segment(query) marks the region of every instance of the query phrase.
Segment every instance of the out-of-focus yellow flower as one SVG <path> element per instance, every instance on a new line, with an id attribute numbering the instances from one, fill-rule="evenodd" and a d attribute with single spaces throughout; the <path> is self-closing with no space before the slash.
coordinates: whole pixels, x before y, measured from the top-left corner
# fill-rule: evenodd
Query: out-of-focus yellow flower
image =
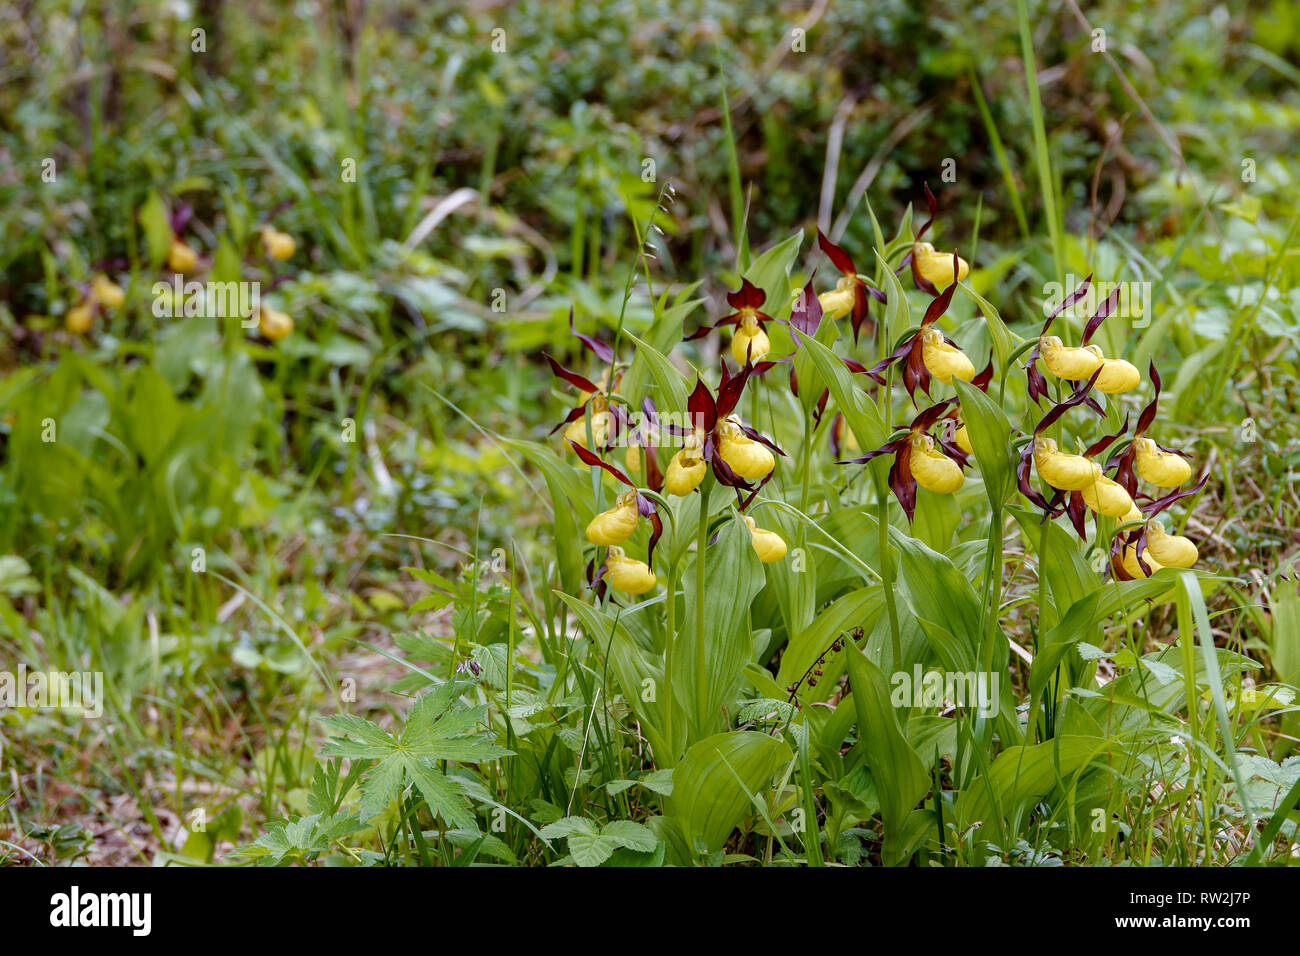
<path id="1" fill-rule="evenodd" d="M 1060 490 L 1079 491 L 1092 487 L 1101 477 L 1101 465 L 1083 456 L 1060 452 L 1054 439 L 1044 436 L 1033 438 L 1034 447 L 1033 454 L 1035 465 L 1039 474 L 1047 484 Z"/>
<path id="2" fill-rule="evenodd" d="M 718 452 L 726 464 L 739 476 L 747 480 L 755 480 L 763 478 L 774 469 L 775 459 L 770 450 L 760 443 L 754 441 L 743 433 L 734 420 L 719 422 L 716 432 L 718 439 Z"/>
<path id="3" fill-rule="evenodd" d="M 918 432 L 911 435 L 910 442 L 910 464 L 911 474 L 919 485 L 932 491 L 943 494 L 951 493 L 961 488 L 964 482 L 964 476 L 957 463 L 936 449 L 934 440 L 930 435 Z"/>
<path id="4" fill-rule="evenodd" d="M 292 236 L 276 229 L 272 226 L 268 225 L 261 230 L 261 239 L 268 255 L 275 260 L 282 261 L 291 258 L 296 250 L 296 243 Z"/>
<path id="5" fill-rule="evenodd" d="M 626 449 L 625 456 L 625 461 L 626 469 L 629 475 L 640 475 L 641 471 L 641 451 L 640 446 L 629 444 Z"/>
<path id="6" fill-rule="evenodd" d="M 1116 518 L 1126 518 L 1134 507 L 1134 503 L 1126 490 L 1120 485 L 1104 475 L 1099 474 L 1094 482 L 1080 490 L 1083 501 L 1094 512 Z"/>
<path id="7" fill-rule="evenodd" d="M 766 564 L 778 561 L 784 557 L 787 552 L 787 545 L 783 538 L 775 532 L 757 527 L 753 518 L 745 515 L 745 520 L 751 533 L 751 543 L 761 562 Z"/>
<path id="8" fill-rule="evenodd" d="M 1122 359 L 1112 359 L 1108 358 L 1103 360 L 1101 373 L 1094 384 L 1099 391 L 1109 394 L 1116 394 L 1130 391 L 1140 383 L 1140 372 L 1134 365 Z"/>
<path id="9" fill-rule="evenodd" d="M 69 309 L 65 317 L 65 324 L 68 331 L 78 335 L 84 335 L 92 326 L 94 315 L 93 306 L 84 302 Z"/>
<path id="10" fill-rule="evenodd" d="M 1129 544 L 1124 547 L 1122 555 L 1122 566 L 1131 579 L 1142 579 L 1149 576 L 1142 568 L 1139 563 L 1135 544 Z M 1149 547 L 1143 551 L 1142 560 L 1149 568 L 1152 575 L 1164 566 L 1153 557 Z"/>
<path id="11" fill-rule="evenodd" d="M 707 463 L 701 458 L 689 455 L 686 448 L 677 452 L 671 460 L 666 471 L 663 488 L 666 493 L 677 496 L 686 496 L 696 489 L 703 480 L 707 471 Z"/>
<path id="12" fill-rule="evenodd" d="M 643 594 L 655 587 L 657 580 L 656 576 L 646 563 L 626 557 L 621 548 L 615 546 L 609 548 L 605 564 L 610 584 L 614 589 L 631 594 Z"/>
<path id="13" fill-rule="evenodd" d="M 818 299 L 825 317 L 833 320 L 850 314 L 854 307 L 856 299 L 856 282 L 854 276 L 842 276 L 837 282 L 835 289 L 818 294 Z"/>
<path id="14" fill-rule="evenodd" d="M 174 237 L 168 253 L 167 260 L 168 266 L 173 272 L 182 273 L 187 273 L 195 269 L 198 263 L 198 256 L 196 252 L 178 238 Z"/>
<path id="15" fill-rule="evenodd" d="M 836 416 L 832 424 L 835 439 L 845 452 L 856 452 L 862 450 L 852 429 L 848 426 L 846 418 L 841 413 Z"/>
<path id="16" fill-rule="evenodd" d="M 636 495 L 635 491 L 629 491 L 620 496 L 615 506 L 595 516 L 588 525 L 585 533 L 589 541 L 599 546 L 610 546 L 619 544 L 628 539 L 636 530 L 639 518 Z"/>
<path id="17" fill-rule="evenodd" d="M 1134 440 L 1136 469 L 1142 479 L 1153 485 L 1164 488 L 1175 488 L 1187 481 L 1191 474 L 1191 466 L 1187 461 L 1177 455 L 1163 451 L 1152 439 L 1140 437 Z"/>
<path id="18" fill-rule="evenodd" d="M 610 413 L 606 410 L 597 411 L 593 410 L 591 417 L 591 428 L 593 440 L 597 446 L 603 446 L 607 438 L 610 420 Z M 576 419 L 567 426 L 564 433 L 564 438 L 587 449 L 587 424 L 585 416 Z"/>
<path id="19" fill-rule="evenodd" d="M 1043 336 L 1039 341 L 1039 351 L 1049 372 L 1058 378 L 1074 381 L 1087 381 L 1102 365 L 1106 359 L 1098 346 L 1066 347 L 1058 336 Z"/>
<path id="20" fill-rule="evenodd" d="M 294 323 L 291 317 L 287 314 L 263 305 L 259 310 L 259 329 L 264 337 L 273 342 L 282 340 L 292 332 Z"/>
<path id="21" fill-rule="evenodd" d="M 1146 524 L 1147 541 L 1145 553 L 1151 555 L 1163 566 L 1181 568 L 1190 568 L 1195 564 L 1199 556 L 1197 546 L 1189 539 L 1180 535 L 1169 535 L 1158 521 L 1152 520 Z"/>
<path id="22" fill-rule="evenodd" d="M 932 376 L 944 384 L 950 384 L 954 377 L 967 382 L 971 381 L 975 375 L 974 366 L 967 356 L 954 346 L 945 341 L 941 332 L 930 326 L 921 330 L 923 362 Z"/>
<path id="23" fill-rule="evenodd" d="M 943 290 L 953 284 L 953 254 L 936 251 L 931 243 L 919 242 L 913 245 L 913 256 L 919 274 L 937 288 Z M 967 261 L 958 258 L 958 268 L 957 277 L 958 281 L 965 279 L 970 271 Z"/>
<path id="24" fill-rule="evenodd" d="M 95 276 L 92 286 L 91 295 L 94 300 L 111 310 L 116 310 L 124 304 L 125 296 L 123 289 L 102 273 Z"/>
<path id="25" fill-rule="evenodd" d="M 958 424 L 954 432 L 954 443 L 964 452 L 968 454 L 973 454 L 973 448 L 970 441 L 966 425 L 963 420 Z"/>

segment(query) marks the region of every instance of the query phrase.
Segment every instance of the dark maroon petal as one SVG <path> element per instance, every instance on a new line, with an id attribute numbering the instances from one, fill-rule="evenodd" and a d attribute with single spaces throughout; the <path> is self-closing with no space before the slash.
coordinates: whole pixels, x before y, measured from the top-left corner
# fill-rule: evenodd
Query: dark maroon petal
<path id="1" fill-rule="evenodd" d="M 1080 492 L 1075 491 L 1070 493 L 1066 509 L 1071 523 L 1082 541 L 1087 539 L 1085 522 L 1086 508 Z"/>
<path id="2" fill-rule="evenodd" d="M 709 333 L 716 330 L 717 326 L 704 325 L 683 338 L 683 341 L 692 341 L 703 337 Z"/>
<path id="3" fill-rule="evenodd" d="M 910 456 L 911 448 L 910 443 L 900 448 L 889 471 L 889 482 L 891 489 L 899 501 L 910 523 L 913 518 L 915 507 L 917 485 L 910 468 Z"/>
<path id="4" fill-rule="evenodd" d="M 794 328 L 803 333 L 811 336 L 816 334 L 818 330 L 823 317 L 823 311 L 818 297 L 813 288 L 812 276 L 794 303 L 791 314 L 790 323 Z"/>
<path id="5" fill-rule="evenodd" d="M 927 183 L 923 184 L 928 208 L 928 218 L 918 231 L 915 238 L 918 242 L 928 230 L 935 219 L 937 215 L 937 202 Z"/>
<path id="6" fill-rule="evenodd" d="M 926 409 L 916 416 L 909 426 L 909 430 L 927 430 L 939 421 L 956 413 L 958 403 L 956 398 L 949 398 L 942 402 L 937 403 Z"/>
<path id="7" fill-rule="evenodd" d="M 762 489 L 774 476 L 775 472 L 771 472 L 765 476 L 747 497 L 742 497 L 738 489 L 738 510 L 742 513 L 747 509 Z"/>
<path id="8" fill-rule="evenodd" d="M 796 397 L 799 395 L 796 371 L 793 363 L 791 363 L 789 373 L 789 383 L 792 394 Z"/>
<path id="9" fill-rule="evenodd" d="M 1150 375 L 1154 388 L 1154 395 L 1152 400 L 1143 410 L 1139 418 L 1134 438 L 1142 437 L 1153 422 L 1157 413 L 1162 383 L 1152 359 L 1149 366 Z"/>
<path id="10" fill-rule="evenodd" d="M 1129 423 L 1129 417 L 1127 414 L 1124 421 L 1120 429 L 1116 433 L 1105 436 L 1086 448 L 1083 453 L 1083 457 L 1092 458 L 1101 454 L 1112 444 L 1127 432 Z"/>
<path id="11" fill-rule="evenodd" d="M 847 427 L 843 414 L 838 411 L 831 421 L 829 437 L 829 441 L 833 459 L 839 459 L 842 453 L 842 447 L 839 435 L 840 429 Z"/>
<path id="12" fill-rule="evenodd" d="M 1051 510 L 1048 502 L 1032 485 L 1029 478 L 1032 455 L 1032 441 L 1023 448 L 1016 470 L 1017 481 L 1020 492 L 1035 506 L 1046 512 Z"/>
<path id="13" fill-rule="evenodd" d="M 835 266 L 842 274 L 856 276 L 857 271 L 853 261 L 846 251 L 831 241 L 818 229 L 818 245 L 827 255 Z"/>
<path id="14" fill-rule="evenodd" d="M 1209 467 L 1208 462 L 1206 468 L 1195 485 L 1187 489 L 1173 492 L 1161 498 L 1153 500 L 1147 512 L 1147 518 L 1153 517 L 1165 510 L 1175 502 L 1199 493 L 1209 479 Z"/>
<path id="15" fill-rule="evenodd" d="M 747 279 L 742 277 L 742 284 L 740 290 L 726 293 L 726 299 L 729 305 L 736 309 L 748 308 L 756 309 L 763 305 L 766 296 L 762 289 L 754 285 Z"/>
<path id="16" fill-rule="evenodd" d="M 728 378 L 720 384 L 716 407 L 716 414 L 719 419 L 724 419 L 732 413 L 740 400 L 749 377 L 752 373 L 753 367 L 747 363 L 736 375 Z"/>
<path id="17" fill-rule="evenodd" d="M 963 470 L 969 466 L 969 455 L 953 442 L 945 438 L 940 438 L 935 441 L 951 459 L 955 460 Z"/>
<path id="18" fill-rule="evenodd" d="M 584 391 L 594 393 L 600 391 L 597 386 L 586 378 L 566 368 L 548 354 L 543 351 L 544 356 L 550 365 L 554 375 L 566 381 Z"/>
<path id="19" fill-rule="evenodd" d="M 1099 367 L 1086 383 L 1082 383 L 1071 397 L 1052 408 L 1043 418 L 1036 427 L 1034 432 L 1035 436 L 1039 435 L 1061 418 L 1070 409 L 1088 402 L 1090 398 L 1089 391 L 1102 371 L 1102 367 Z"/>
<path id="20" fill-rule="evenodd" d="M 629 487 L 635 487 L 634 483 L 620 470 L 604 461 L 595 454 L 584 447 L 573 442 L 569 442 L 581 460 L 591 466 L 600 467 L 612 475 L 623 484 Z"/>
<path id="21" fill-rule="evenodd" d="M 851 324 L 855 344 L 859 341 L 860 333 L 862 329 L 870 324 L 872 326 L 868 330 L 868 335 L 874 331 L 874 324 L 870 322 L 869 313 L 869 298 L 862 283 L 858 283 L 855 287 L 854 294 L 854 304 L 851 319 Z"/>
<path id="22" fill-rule="evenodd" d="M 762 444 L 783 457 L 787 457 L 785 453 L 771 440 L 767 438 L 751 427 L 744 425 L 740 425 L 741 431 L 752 440 Z"/>
<path id="23" fill-rule="evenodd" d="M 563 420 L 551 430 L 548 434 L 553 434 L 560 429 L 585 415 L 585 406 L 580 406 L 571 410 Z"/>
<path id="24" fill-rule="evenodd" d="M 595 338 L 580 333 L 576 331 L 574 320 L 574 310 L 571 306 L 569 319 L 570 331 L 576 337 L 589 349 L 603 361 L 607 363 L 614 363 L 615 354 L 611 346 Z"/>
<path id="25" fill-rule="evenodd" d="M 985 368 L 974 377 L 971 384 L 983 391 L 987 392 L 988 387 L 991 382 L 994 372 L 993 357 L 991 352 L 988 363 Z"/>
<path id="26" fill-rule="evenodd" d="M 819 398 L 814 410 L 813 415 L 814 421 L 819 425 L 825 410 L 829 396 L 829 389 L 824 389 Z"/>
<path id="27" fill-rule="evenodd" d="M 641 512 L 642 517 L 647 517 L 652 529 L 648 544 L 647 564 L 653 569 L 653 558 L 655 548 L 662 534 L 663 528 L 661 519 L 658 515 L 652 503 L 649 512 Z"/>
<path id="28" fill-rule="evenodd" d="M 1080 283 L 1075 291 L 1064 297 L 1059 306 L 1048 316 L 1040 333 L 1040 337 L 1046 335 L 1055 318 L 1068 308 L 1084 297 L 1091 283 L 1092 277 L 1091 274 Z"/>
<path id="29" fill-rule="evenodd" d="M 698 424 L 706 431 L 711 431 L 716 426 L 718 415 L 716 404 L 712 395 L 702 381 L 697 378 L 697 385 L 689 397 L 688 402 L 688 408 L 693 424 Z"/>
<path id="30" fill-rule="evenodd" d="M 1104 321 L 1108 317 L 1113 313 L 1118 304 L 1120 290 L 1118 285 L 1102 304 L 1095 315 L 1089 320 L 1084 329 L 1081 340 L 1081 345 L 1086 346 L 1090 340 L 1092 336 Z"/>
<path id="31" fill-rule="evenodd" d="M 1113 466 L 1117 466 L 1113 479 L 1127 491 L 1131 497 L 1136 497 L 1137 481 L 1133 469 L 1134 454 L 1135 448 L 1131 442 L 1123 453 L 1117 458 L 1107 463 L 1107 471 Z"/>
<path id="32" fill-rule="evenodd" d="M 904 435 L 903 437 L 891 440 L 879 448 L 860 457 L 843 461 L 837 461 L 836 464 L 844 465 L 855 464 L 864 464 L 881 455 L 897 453 L 910 443 L 910 435 Z"/>
<path id="33" fill-rule="evenodd" d="M 946 312 L 950 305 L 957 287 L 956 282 L 947 287 L 928 307 L 921 322 L 921 328 L 925 328 L 933 323 Z"/>

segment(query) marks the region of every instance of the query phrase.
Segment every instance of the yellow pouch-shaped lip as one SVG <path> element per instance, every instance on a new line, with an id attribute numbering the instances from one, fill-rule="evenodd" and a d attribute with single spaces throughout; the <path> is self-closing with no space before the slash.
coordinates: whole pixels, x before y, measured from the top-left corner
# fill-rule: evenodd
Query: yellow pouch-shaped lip
<path id="1" fill-rule="evenodd" d="M 719 430 L 718 452 L 729 467 L 739 476 L 747 480 L 755 480 L 763 478 L 773 470 L 775 463 L 774 455 L 764 446 L 745 435 L 734 422 L 728 421 Z"/>
<path id="2" fill-rule="evenodd" d="M 954 433 L 954 442 L 960 449 L 968 454 L 973 454 L 973 448 L 970 442 L 969 435 L 965 423 L 959 424 Z"/>
<path id="3" fill-rule="evenodd" d="M 704 460 L 699 458 L 687 458 L 685 449 L 676 453 L 669 463 L 664 480 L 664 491 L 669 494 L 679 496 L 686 496 L 697 488 L 705 476 L 707 466 Z"/>
<path id="4" fill-rule="evenodd" d="M 1139 564 L 1135 545 L 1127 545 L 1124 549 L 1122 557 L 1122 566 L 1132 579 L 1140 579 L 1148 577 Z M 1149 547 L 1143 551 L 1142 561 L 1150 568 L 1150 573 L 1153 574 L 1160 569 L 1163 565 L 1153 557 Z"/>
<path id="5" fill-rule="evenodd" d="M 1065 380 L 1076 381 L 1089 379 L 1102 365 L 1105 360 L 1098 346 L 1076 347 L 1065 347 L 1058 336 L 1046 336 L 1040 339 L 1039 347 L 1040 355 L 1047 369 L 1052 375 Z"/>
<path id="6" fill-rule="evenodd" d="M 913 254 L 919 274 L 937 288 L 944 289 L 953 284 L 953 253 L 944 253 L 936 251 L 931 243 L 918 241 L 913 248 Z M 969 273 L 969 264 L 959 257 L 957 277 L 958 281 L 965 279 Z"/>
<path id="7" fill-rule="evenodd" d="M 769 530 L 758 528 L 751 517 L 746 515 L 745 519 L 751 533 L 751 542 L 759 558 L 762 563 L 772 563 L 783 558 L 787 552 L 787 545 L 783 538 L 778 534 Z"/>
<path id="8" fill-rule="evenodd" d="M 1092 486 L 1101 476 L 1101 468 L 1099 464 L 1083 456 L 1060 452 L 1055 441 L 1048 437 L 1036 437 L 1034 441 L 1034 462 L 1039 474 L 1047 484 L 1060 490 L 1081 491 Z"/>
<path id="9" fill-rule="evenodd" d="M 1142 437 L 1135 440 L 1135 463 L 1137 472 L 1142 479 L 1155 486 L 1165 488 L 1175 488 L 1187 481 L 1191 474 L 1191 465 L 1180 456 L 1162 451 L 1152 439 Z"/>
<path id="10" fill-rule="evenodd" d="M 612 547 L 606 559 L 606 567 L 610 584 L 614 589 L 631 594 L 642 594 L 654 588 L 657 582 L 656 576 L 646 563 L 626 557 L 620 548 Z"/>
<path id="11" fill-rule="evenodd" d="M 1196 545 L 1189 539 L 1183 536 L 1167 534 L 1162 526 L 1156 521 L 1150 521 L 1147 526 L 1147 535 L 1146 552 L 1153 556 L 1162 566 L 1181 568 L 1189 568 L 1195 564 L 1199 556 Z"/>
<path id="12" fill-rule="evenodd" d="M 933 438 L 928 435 L 915 435 L 911 440 L 910 466 L 912 475 L 920 486 L 937 493 L 948 494 L 958 490 L 964 484 L 964 475 L 955 461 L 943 454 L 935 450 Z"/>
<path id="13" fill-rule="evenodd" d="M 769 353 L 771 349 L 770 341 L 766 333 L 760 328 L 756 326 L 752 332 L 742 326 L 736 330 L 733 336 L 731 346 L 731 353 L 738 364 L 743 366 L 747 360 L 753 363 L 757 363 Z"/>
<path id="14" fill-rule="evenodd" d="M 818 297 L 825 318 L 836 319 L 852 313 L 856 298 L 856 294 L 852 278 L 845 276 L 839 280 L 834 290 L 820 293 Z"/>
<path id="15" fill-rule="evenodd" d="M 591 420 L 591 426 L 592 436 L 596 445 L 603 445 L 607 438 L 610 415 L 608 411 L 601 411 L 592 413 Z M 587 431 L 585 416 L 576 419 L 567 426 L 564 433 L 565 439 L 587 449 Z"/>
<path id="16" fill-rule="evenodd" d="M 920 333 L 922 337 L 922 356 L 924 364 L 934 378 L 945 384 L 950 384 L 954 377 L 969 382 L 974 378 L 975 370 L 969 358 L 957 348 L 947 343 L 940 332 L 933 328 L 926 328 Z"/>
<path id="17" fill-rule="evenodd" d="M 1099 391 L 1109 394 L 1116 394 L 1130 391 L 1140 383 L 1140 373 L 1134 365 L 1122 359 L 1104 359 L 1101 373 L 1094 384 Z"/>
<path id="18" fill-rule="evenodd" d="M 586 537 L 594 544 L 601 546 L 610 546 L 619 544 L 631 536 L 636 530 L 639 517 L 635 492 L 629 492 L 622 495 L 615 506 L 595 516 L 586 528 Z"/>
<path id="19" fill-rule="evenodd" d="M 1134 507 L 1134 503 L 1123 487 L 1104 475 L 1099 475 L 1095 482 L 1080 490 L 1084 503 L 1093 511 L 1110 517 L 1125 518 Z"/>

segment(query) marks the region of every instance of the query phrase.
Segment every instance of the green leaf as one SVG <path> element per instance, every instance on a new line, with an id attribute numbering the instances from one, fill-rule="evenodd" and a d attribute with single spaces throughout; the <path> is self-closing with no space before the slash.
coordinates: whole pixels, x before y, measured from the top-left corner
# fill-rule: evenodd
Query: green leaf
<path id="1" fill-rule="evenodd" d="M 690 748 L 674 771 L 674 791 L 669 803 L 673 816 L 679 818 L 689 844 L 699 841 L 710 852 L 720 849 L 751 807 L 753 799 L 768 786 L 780 767 L 792 760 L 792 753 L 785 741 L 754 731 L 739 731 L 718 734 L 702 740 Z"/>
<path id="2" fill-rule="evenodd" d="M 961 404 L 961 415 L 966 424 L 975 459 L 983 477 L 985 490 L 994 509 L 999 512 L 1012 490 L 1017 459 L 1011 443 L 1011 426 L 1003 410 L 978 388 L 961 380 L 953 379 Z"/>
<path id="3" fill-rule="evenodd" d="M 140 210 L 139 220 L 145 234 L 146 244 L 151 271 L 157 271 L 165 259 L 170 248 L 173 236 L 167 206 L 156 192 L 151 192 Z"/>
<path id="4" fill-rule="evenodd" d="M 852 688 L 851 700 L 857 716 L 859 741 L 880 802 L 885 833 L 884 852 L 887 861 L 898 862 L 900 850 L 895 844 L 908 816 L 932 785 L 924 763 L 908 742 L 899 723 L 897 710 L 892 706 L 889 683 L 883 671 L 850 642 L 846 648 L 850 683 Z"/>

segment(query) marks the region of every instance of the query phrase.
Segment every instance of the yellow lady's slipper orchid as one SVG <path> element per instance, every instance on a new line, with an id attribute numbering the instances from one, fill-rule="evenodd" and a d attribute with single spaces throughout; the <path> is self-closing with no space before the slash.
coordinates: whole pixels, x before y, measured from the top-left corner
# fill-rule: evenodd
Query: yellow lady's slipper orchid
<path id="1" fill-rule="evenodd" d="M 964 422 L 959 422 L 954 433 L 954 443 L 964 452 L 968 454 L 973 454 L 973 448 L 970 441 L 966 425 Z"/>
<path id="2" fill-rule="evenodd" d="M 608 431 L 610 420 L 610 414 L 607 410 L 593 411 L 591 418 L 591 429 L 594 443 L 599 446 L 604 444 L 608 436 Z M 564 438 L 587 449 L 587 424 L 585 416 L 576 419 L 567 426 L 564 432 Z"/>
<path id="3" fill-rule="evenodd" d="M 619 544 L 628 539 L 636 530 L 639 518 L 636 495 L 634 491 L 622 494 L 614 507 L 597 515 L 589 522 L 585 533 L 589 541 L 598 546 L 610 546 Z"/>
<path id="4" fill-rule="evenodd" d="M 95 277 L 92 287 L 91 295 L 94 300 L 111 310 L 116 310 L 124 304 L 125 296 L 123 289 L 102 273 Z"/>
<path id="5" fill-rule="evenodd" d="M 1125 523 L 1143 520 L 1142 512 L 1137 507 L 1135 503 L 1131 510 L 1120 519 L 1121 523 Z"/>
<path id="6" fill-rule="evenodd" d="M 787 545 L 783 538 L 775 532 L 757 527 L 753 518 L 745 515 L 745 520 L 751 532 L 751 543 L 761 562 L 766 564 L 778 561 L 787 554 Z"/>
<path id="7" fill-rule="evenodd" d="M 1124 547 L 1122 555 L 1122 565 L 1124 569 L 1132 579 L 1142 579 L 1150 576 L 1140 568 L 1135 545 L 1130 544 Z M 1150 573 L 1153 574 L 1164 566 L 1153 557 L 1149 547 L 1143 551 L 1142 560 L 1150 569 Z"/>
<path id="8" fill-rule="evenodd" d="M 771 473 L 775 465 L 775 459 L 772 453 L 762 444 L 751 439 L 741 431 L 735 421 L 730 420 L 719 423 L 717 430 L 718 442 L 718 453 L 735 474 L 746 480 L 755 480 L 760 479 Z"/>
<path id="9" fill-rule="evenodd" d="M 969 382 L 975 377 L 975 368 L 967 356 L 954 346 L 946 342 L 941 332 L 931 326 L 921 329 L 923 362 L 932 376 L 944 384 L 951 384 L 953 377 Z"/>
<path id="10" fill-rule="evenodd" d="M 1140 380 L 1140 372 L 1133 364 L 1121 359 L 1108 359 L 1103 360 L 1101 373 L 1094 384 L 1099 391 L 1109 394 L 1116 394 L 1129 391 L 1136 387 Z"/>
<path id="11" fill-rule="evenodd" d="M 953 254 L 936 251 L 931 243 L 919 242 L 913 245 L 913 257 L 920 275 L 939 289 L 945 289 L 953 283 Z M 957 277 L 958 281 L 966 278 L 969 272 L 969 264 L 958 257 L 958 268 Z"/>
<path id="12" fill-rule="evenodd" d="M 1147 539 L 1145 553 L 1151 555 L 1163 566 L 1181 568 L 1189 568 L 1195 564 L 1199 556 L 1197 546 L 1189 539 L 1180 535 L 1169 535 L 1158 521 L 1153 520 L 1146 524 Z"/>
<path id="13" fill-rule="evenodd" d="M 173 272 L 182 273 L 187 273 L 195 269 L 198 263 L 198 256 L 196 252 L 178 238 L 173 238 L 167 257 L 168 266 Z"/>
<path id="14" fill-rule="evenodd" d="M 737 363 L 743 366 L 748 361 L 756 364 L 771 351 L 770 340 L 755 318 L 746 314 L 732 337 L 731 352 Z"/>
<path id="15" fill-rule="evenodd" d="M 1191 466 L 1186 460 L 1177 455 L 1163 451 L 1152 439 L 1140 437 L 1134 440 L 1136 469 L 1142 479 L 1153 485 L 1164 488 L 1175 488 L 1187 481 L 1191 474 Z"/>
<path id="16" fill-rule="evenodd" d="M 961 469 L 955 461 L 935 449 L 935 441 L 930 435 L 918 432 L 913 434 L 910 439 L 911 450 L 910 463 L 911 474 L 919 485 L 932 491 L 943 494 L 951 493 L 962 487 L 964 479 Z"/>
<path id="17" fill-rule="evenodd" d="M 1099 474 L 1094 482 L 1080 490 L 1083 501 L 1094 512 L 1116 518 L 1126 518 L 1134 507 L 1134 503 L 1126 490 L 1120 485 L 1104 475 Z"/>
<path id="18" fill-rule="evenodd" d="M 1105 357 L 1098 346 L 1072 347 L 1064 346 L 1061 339 L 1056 336 L 1043 336 L 1039 341 L 1039 351 L 1049 372 L 1059 378 L 1073 381 L 1088 380 L 1103 364 Z"/>
<path id="19" fill-rule="evenodd" d="M 261 232 L 262 241 L 268 255 L 275 260 L 282 261 L 291 258 L 296 250 L 296 244 L 293 237 L 268 225 L 263 228 Z"/>
<path id="20" fill-rule="evenodd" d="M 1060 490 L 1071 491 L 1083 491 L 1102 478 L 1101 465 L 1083 456 L 1060 452 L 1054 439 L 1044 436 L 1033 438 L 1033 458 L 1039 474 L 1047 484 Z"/>
<path id="21" fill-rule="evenodd" d="M 642 594 L 654 588 L 657 582 L 656 576 L 646 563 L 638 560 L 627 558 L 621 548 L 616 546 L 609 549 L 605 563 L 610 584 L 614 589 L 631 594 Z"/>
<path id="22" fill-rule="evenodd" d="M 259 311 L 259 330 L 270 341 L 280 341 L 290 334 L 293 328 L 293 319 L 285 313 L 262 305 Z"/>
<path id="23" fill-rule="evenodd" d="M 83 335 L 88 332 L 93 322 L 94 314 L 92 305 L 85 303 L 70 308 L 65 317 L 65 324 L 68 331 L 78 335 Z"/>
<path id="24" fill-rule="evenodd" d="M 664 480 L 663 490 L 670 495 L 686 496 L 696 489 L 703 480 L 707 471 L 707 463 L 701 458 L 688 455 L 687 449 L 683 449 L 677 452 L 669 463 Z"/>
<path id="25" fill-rule="evenodd" d="M 854 276 L 843 276 L 838 280 L 834 290 L 821 293 L 817 296 L 825 318 L 834 319 L 840 318 L 852 312 L 856 301 L 856 284 Z"/>

